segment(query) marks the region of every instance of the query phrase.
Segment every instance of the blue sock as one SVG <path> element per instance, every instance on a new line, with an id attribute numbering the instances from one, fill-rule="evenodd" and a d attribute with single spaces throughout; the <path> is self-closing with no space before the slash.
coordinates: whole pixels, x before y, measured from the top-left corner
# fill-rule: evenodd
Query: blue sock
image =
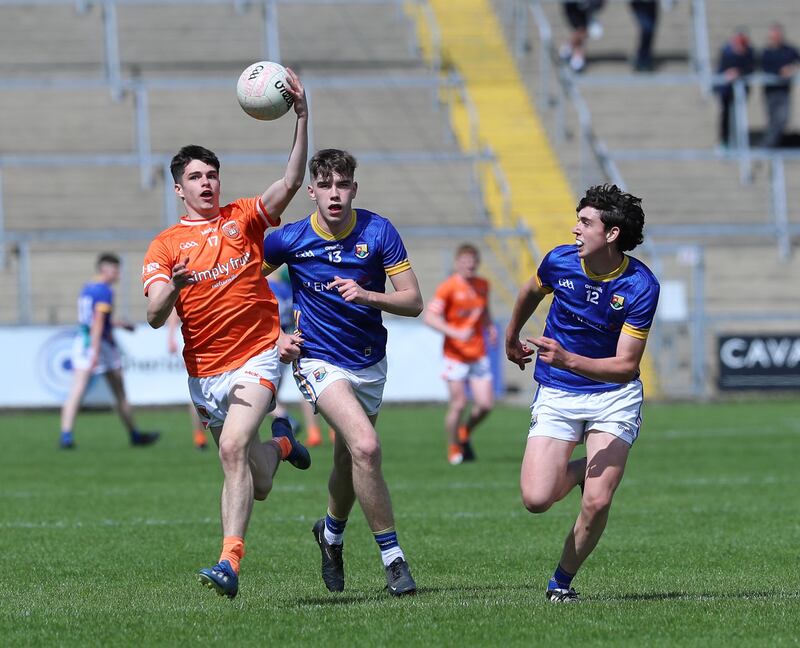
<path id="1" fill-rule="evenodd" d="M 381 556 L 384 566 L 390 565 L 395 559 L 399 557 L 404 559 L 404 555 L 399 545 L 397 538 L 397 534 L 393 527 L 373 534 L 381 552 Z"/>
<path id="2" fill-rule="evenodd" d="M 337 545 L 343 543 L 343 535 L 347 521 L 347 519 L 343 519 L 343 520 L 333 517 L 329 510 L 327 511 L 325 519 L 325 529 L 324 533 L 325 539 L 329 544 Z"/>
<path id="3" fill-rule="evenodd" d="M 565 571 L 559 563 L 548 585 L 548 589 L 553 589 L 557 588 L 564 589 L 569 589 L 575 574 L 571 574 Z"/>

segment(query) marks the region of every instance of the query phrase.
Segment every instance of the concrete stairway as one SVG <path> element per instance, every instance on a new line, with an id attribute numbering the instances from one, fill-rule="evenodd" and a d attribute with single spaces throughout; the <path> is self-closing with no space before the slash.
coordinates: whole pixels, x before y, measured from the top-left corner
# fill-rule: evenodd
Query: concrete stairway
<path id="1" fill-rule="evenodd" d="M 246 64 L 261 57 L 264 48 L 260 9 L 250 8 L 239 14 L 231 5 L 202 4 L 202 12 L 187 12 L 185 5 L 161 6 L 155 4 L 117 7 L 123 78 L 157 79 L 165 77 L 230 78 L 232 88 L 153 89 L 148 92 L 150 147 L 154 156 L 170 156 L 183 144 L 200 143 L 218 152 L 222 162 L 223 200 L 258 193 L 283 172 L 283 163 L 241 165 L 231 159 L 231 153 L 287 153 L 294 125 L 291 116 L 268 124 L 249 119 L 238 107 L 232 89 L 237 73 Z M 41 229 L 100 229 L 120 234 L 113 243 L 33 243 L 30 250 L 32 269 L 30 295 L 33 322 L 70 323 L 75 319 L 75 297 L 81 284 L 92 276 L 95 255 L 108 249 L 123 252 L 127 264 L 119 290 L 131 318 L 142 320 L 144 309 L 138 270 L 147 241 L 126 241 L 126 230 L 160 230 L 163 226 L 164 180 L 155 166 L 152 188 L 142 190 L 137 166 L 75 164 L 70 166 L 33 167 L 8 165 L 3 170 L 5 228 L 34 235 Z M 414 31 L 405 13 L 390 5 L 347 4 L 329 7 L 300 1 L 279 6 L 282 59 L 306 77 L 326 80 L 332 74 L 419 75 L 427 70 L 414 45 Z M 0 90 L 0 123 L 15 125 L 0 129 L 0 154 L 136 154 L 135 97 L 127 92 L 116 102 L 107 89 L 33 89 Z M 456 153 L 459 149 L 436 90 L 420 88 L 312 88 L 313 125 L 312 148 L 341 147 L 356 153 L 378 151 L 400 154 L 418 151 Z M 476 184 L 476 166 L 467 161 L 378 162 L 362 159 L 357 175 L 360 185 L 358 204 L 389 216 L 402 232 L 417 226 L 485 225 L 486 216 Z M 82 13 L 59 5 L 5 6 L 0 9 L 0 76 L 40 79 L 103 78 L 102 12 L 97 5 Z M 426 300 L 449 271 L 452 251 L 460 240 L 404 234 Z M 8 247 L 6 265 L 0 269 L 0 323 L 17 322 L 19 274 L 17 255 Z M 306 215 L 312 206 L 302 191 L 285 212 L 286 222 Z M 487 266 L 497 266 L 487 249 Z"/>

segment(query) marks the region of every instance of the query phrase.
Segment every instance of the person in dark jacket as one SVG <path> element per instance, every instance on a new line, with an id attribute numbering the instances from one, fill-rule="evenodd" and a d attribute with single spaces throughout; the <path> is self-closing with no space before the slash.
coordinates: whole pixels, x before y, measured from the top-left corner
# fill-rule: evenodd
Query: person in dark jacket
<path id="1" fill-rule="evenodd" d="M 778 77 L 767 81 L 764 86 L 764 94 L 767 116 L 767 126 L 762 143 L 764 147 L 778 147 L 789 120 L 791 87 L 792 78 L 795 73 L 800 62 L 800 53 L 797 49 L 786 42 L 783 28 L 780 24 L 776 23 L 770 27 L 768 34 L 768 43 L 761 56 L 761 67 L 764 73 Z"/>
<path id="2" fill-rule="evenodd" d="M 719 61 L 716 74 L 724 76 L 724 81 L 718 82 L 715 87 L 720 99 L 721 108 L 719 126 L 720 145 L 724 146 L 728 145 L 731 132 L 731 115 L 734 98 L 733 82 L 752 73 L 755 68 L 755 55 L 750 43 L 745 28 L 737 28 L 733 34 L 721 49 Z"/>

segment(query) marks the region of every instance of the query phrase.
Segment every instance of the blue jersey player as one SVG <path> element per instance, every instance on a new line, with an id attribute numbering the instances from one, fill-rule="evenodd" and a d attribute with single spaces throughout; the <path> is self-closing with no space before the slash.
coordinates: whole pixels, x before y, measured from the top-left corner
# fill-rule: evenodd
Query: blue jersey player
<path id="1" fill-rule="evenodd" d="M 382 475 L 380 442 L 374 427 L 381 403 L 386 376 L 386 331 L 382 324 L 382 311 L 415 318 L 422 310 L 422 300 L 418 284 L 399 234 L 387 219 L 367 210 L 351 207 L 358 188 L 354 178 L 356 160 L 348 153 L 334 148 L 319 151 L 309 162 L 310 178 L 309 195 L 316 205 L 316 212 L 267 236 L 264 243 L 264 261 L 267 274 L 285 263 L 288 267 L 292 286 L 296 333 L 281 338 L 282 358 L 296 357 L 293 374 L 301 391 L 336 431 L 333 469 L 329 482 L 328 514 L 314 525 L 313 532 L 322 553 L 322 577 L 329 591 L 343 591 L 344 577 L 342 553 L 345 524 L 356 499 L 359 503 L 382 554 L 390 595 L 414 594 L 416 586 L 398 541 L 388 489 Z M 394 289 L 390 294 L 385 291 L 387 275 Z"/>
<path id="2" fill-rule="evenodd" d="M 621 481 L 629 451 L 639 433 L 643 395 L 639 367 L 659 296 L 659 283 L 651 271 L 641 262 L 625 254 L 643 241 L 644 216 L 640 199 L 612 185 L 592 186 L 578 204 L 575 244 L 557 247 L 545 256 L 536 275 L 521 288 L 505 336 L 507 358 L 523 369 L 536 352 L 535 377 L 538 386 L 532 407 L 532 415 L 520 479 L 523 503 L 531 513 L 543 513 L 578 485 L 582 489 L 581 511 L 565 542 L 561 558 L 545 594 L 553 602 L 577 602 L 578 596 L 571 586 L 574 575 L 597 544 L 606 524 L 613 495 Z M 520 330 L 546 295 L 553 294 L 543 335 L 520 343 Z M 586 458 L 569 461 L 577 444 L 586 444 Z"/>
<path id="3" fill-rule="evenodd" d="M 150 445 L 158 439 L 158 433 L 139 432 L 136 428 L 130 406 L 125 394 L 121 368 L 121 357 L 112 333 L 114 324 L 133 331 L 133 325 L 113 320 L 113 296 L 112 285 L 118 281 L 120 260 L 115 254 L 105 253 L 99 256 L 96 263 L 97 276 L 94 280 L 84 285 L 78 299 L 78 332 L 74 341 L 72 352 L 73 381 L 70 393 L 62 406 L 60 448 L 72 450 L 75 446 L 73 434 L 74 422 L 82 400 L 91 378 L 95 375 L 104 375 L 117 403 L 117 411 L 129 434 L 131 444 L 138 446 Z"/>

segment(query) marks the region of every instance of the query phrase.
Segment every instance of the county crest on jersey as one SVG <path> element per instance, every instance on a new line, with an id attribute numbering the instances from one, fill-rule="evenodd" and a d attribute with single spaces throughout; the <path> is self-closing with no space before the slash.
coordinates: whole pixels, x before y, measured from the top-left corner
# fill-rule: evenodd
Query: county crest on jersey
<path id="1" fill-rule="evenodd" d="M 624 334 L 641 339 L 646 339 L 656 311 L 660 288 L 657 279 L 644 263 L 626 254 L 620 267 L 606 275 L 595 275 L 582 263 L 575 245 L 564 245 L 554 249 L 545 256 L 537 272 L 538 283 L 544 291 L 553 293 L 553 299 L 546 321 L 544 336 L 557 340 L 565 350 L 592 358 L 615 357 L 620 334 Z M 619 388 L 619 384 L 600 382 L 547 364 L 536 358 L 534 378 L 539 384 L 567 391 L 586 393 L 608 391 Z"/>
<path id="2" fill-rule="evenodd" d="M 269 234 L 264 241 L 264 269 L 270 272 L 287 263 L 293 292 L 295 323 L 304 340 L 302 356 L 324 360 L 348 369 L 362 369 L 378 362 L 385 356 L 387 334 L 382 322 L 381 311 L 373 307 L 345 302 L 336 288 L 330 286 L 335 277 L 354 280 L 367 291 L 385 292 L 386 277 L 411 269 L 408 255 L 398 232 L 386 218 L 365 209 L 353 209 L 349 225 L 337 236 L 330 235 L 320 227 L 316 213 Z"/>

